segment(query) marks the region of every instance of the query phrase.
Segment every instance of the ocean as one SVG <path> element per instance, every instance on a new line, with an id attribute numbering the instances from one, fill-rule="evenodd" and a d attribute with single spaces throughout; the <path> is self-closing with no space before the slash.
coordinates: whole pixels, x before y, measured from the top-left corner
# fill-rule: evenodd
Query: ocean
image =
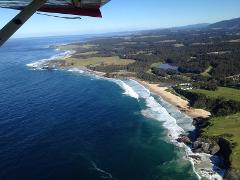
<path id="1" fill-rule="evenodd" d="M 177 144 L 175 140 L 179 134 L 193 130 L 191 119 L 167 103 L 133 80 L 106 79 L 74 69 L 68 71 L 58 70 L 49 71 L 30 68 L 29 64 L 59 57 L 65 56 L 67 52 L 62 52 L 50 47 L 51 45 L 85 41 L 91 38 L 87 36 L 70 36 L 66 37 L 58 37 L 13 39 L 0 49 L 0 170 L 0 179 L 7 180 L 45 180 L 60 179 L 96 180 L 100 179 L 137 180 L 182 179 L 190 180 L 199 178 L 192 163 L 186 156 L 188 149 L 182 145 Z"/>

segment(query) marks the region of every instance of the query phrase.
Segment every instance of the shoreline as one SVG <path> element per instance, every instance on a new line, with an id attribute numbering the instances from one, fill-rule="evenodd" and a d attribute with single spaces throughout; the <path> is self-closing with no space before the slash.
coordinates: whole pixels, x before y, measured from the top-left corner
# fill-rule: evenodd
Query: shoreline
<path id="1" fill-rule="evenodd" d="M 165 91 L 169 88 L 167 87 L 162 87 L 158 85 L 160 84 L 154 84 L 140 79 L 135 77 L 126 77 L 126 78 L 135 80 L 136 81 L 142 85 L 147 88 L 153 93 L 159 96 L 164 100 L 174 106 L 182 112 L 188 116 L 194 119 L 195 118 L 207 118 L 211 116 L 211 113 L 205 110 L 201 109 L 196 109 L 189 106 L 189 102 L 181 97 L 171 93 L 172 92 Z M 74 50 L 60 50 L 61 45 L 56 47 L 58 48 L 57 49 L 63 52 L 63 55 L 61 52 L 60 58 L 58 57 L 60 59 L 65 60 L 63 59 L 69 58 L 74 54 L 77 52 Z M 106 73 L 104 72 L 95 71 L 87 68 L 88 67 L 83 66 L 82 68 L 78 67 L 71 67 L 71 69 L 80 69 L 85 70 L 90 73 L 92 73 L 99 76 L 106 77 Z M 55 59 L 55 57 L 48 60 L 47 59 L 48 62 L 54 59 Z M 64 67 L 67 69 L 70 69 L 68 68 Z"/>
<path id="2" fill-rule="evenodd" d="M 224 173 L 225 170 L 219 168 L 217 162 L 219 157 L 214 155 L 209 154 L 204 152 L 197 152 L 199 153 L 194 152 L 192 148 L 185 143 L 183 142 L 178 141 L 178 139 L 183 135 L 179 134 L 177 139 L 170 135 L 171 142 L 177 146 L 183 148 L 184 148 L 185 154 L 184 160 L 186 158 L 192 165 L 193 170 L 196 175 L 199 179 L 205 178 L 210 179 L 220 180 L 223 179 Z M 161 87 L 157 84 L 153 84 L 148 82 L 143 81 L 134 77 L 129 77 L 126 79 L 130 80 L 135 81 L 147 89 L 152 93 L 158 96 L 164 100 L 164 101 L 177 108 L 182 113 L 186 115 L 192 119 L 202 117 L 200 118 L 205 118 L 210 116 L 211 114 L 207 111 L 200 109 L 194 109 L 188 106 L 188 101 L 183 99 L 180 97 L 171 93 L 166 91 L 167 87 Z M 190 132 L 184 130 L 183 134 L 187 133 L 188 135 L 189 133 Z M 182 128 L 181 126 L 177 124 L 178 128 Z M 193 133 L 196 129 L 196 126 L 192 131 Z M 165 106 L 162 107 L 168 112 Z M 171 131 L 169 128 L 165 127 L 167 130 Z M 122 79 L 116 78 L 113 79 L 120 80 Z M 179 108 L 180 105 L 184 110 Z M 166 99 L 170 99 L 171 101 L 166 100 Z M 193 121 L 189 121 L 190 124 Z M 216 160 L 214 162 L 212 158 Z M 169 115 L 174 118 L 171 114 Z"/>
<path id="3" fill-rule="evenodd" d="M 155 84 L 145 81 L 142 80 L 135 77 L 125 77 L 126 79 L 133 80 L 140 84 L 150 91 L 152 93 L 156 95 L 161 97 L 163 100 L 172 105 L 182 112 L 184 114 L 188 116 L 193 119 L 196 118 L 203 117 L 201 118 L 206 118 L 210 116 L 210 112 L 206 111 L 202 109 L 194 109 L 189 106 L 187 100 L 185 100 L 179 96 L 178 96 L 167 91 L 168 87 L 162 87 L 158 85 L 160 84 Z M 210 154 L 201 153 L 200 155 L 199 153 L 195 154 L 185 143 L 181 143 L 179 142 L 175 145 L 182 147 L 184 147 L 186 153 L 186 157 L 191 163 L 193 167 L 193 170 L 196 174 L 200 180 L 202 175 L 207 178 L 207 175 L 211 177 L 215 176 L 215 180 L 216 179 L 222 179 L 220 175 L 218 173 L 217 178 L 215 172 L 216 171 L 212 171 L 204 170 L 204 168 L 201 164 L 202 168 L 200 170 L 200 175 L 199 173 L 196 169 L 199 165 L 200 164 L 205 163 L 206 158 L 213 167 L 215 165 L 210 162 Z M 69 71 L 81 70 L 87 72 L 87 73 L 106 78 L 106 73 L 92 70 L 85 67 L 71 67 L 57 68 L 56 66 L 56 69 L 60 69 Z M 64 59 L 70 57 L 65 54 L 59 59 L 65 60 Z M 203 160 L 198 160 L 193 157 L 199 157 Z M 54 59 L 51 58 L 46 60 L 48 62 Z M 74 52 L 69 56 L 71 57 L 75 52 Z M 121 80 L 121 78 L 115 78 L 113 79 L 117 79 Z M 44 70 L 52 70 L 48 68 Z"/>
<path id="4" fill-rule="evenodd" d="M 178 96 L 166 91 L 169 88 L 167 87 L 162 87 L 158 85 L 160 84 L 153 84 L 139 79 L 132 77 L 134 78 L 129 78 L 136 81 L 141 84 L 147 88 L 153 93 L 159 96 L 164 100 L 172 105 L 176 107 L 182 112 L 192 118 L 207 118 L 211 116 L 211 113 L 205 110 L 201 109 L 195 109 L 189 106 L 188 104 L 189 104 L 187 100 L 185 100 Z"/>
<path id="5" fill-rule="evenodd" d="M 128 77 L 127 79 L 135 81 L 143 86 L 147 89 L 152 93 L 158 95 L 156 96 L 160 96 L 163 100 L 172 105 L 191 118 L 196 117 L 204 117 L 204 116 L 207 111 L 203 113 L 198 111 L 194 112 L 195 109 L 190 108 L 188 105 L 188 101 L 185 100 L 178 96 L 166 91 L 167 87 L 161 87 L 157 84 L 152 84 L 148 82 L 143 81 L 134 77 Z M 184 143 L 178 142 L 177 143 L 177 139 L 173 138 L 174 142 L 176 141 L 176 145 L 185 149 L 186 157 L 190 162 L 192 164 L 193 170 L 198 178 L 200 180 L 202 176 L 206 178 L 210 175 L 209 179 L 213 177 L 217 180 L 218 180 L 222 179 L 220 175 L 218 175 L 213 170 L 211 173 L 210 169 L 204 169 L 204 167 L 203 167 L 205 163 L 209 163 L 207 166 L 208 168 L 211 163 L 213 167 L 215 165 L 211 162 L 210 158 L 211 156 L 210 154 L 200 153 L 195 154 L 197 153 L 192 152 L 191 148 Z M 74 72 L 74 71 L 78 72 L 79 70 L 94 75 L 105 78 L 107 78 L 104 72 L 95 71 L 88 69 L 85 67 L 79 68 L 81 67 L 77 67 L 75 68 L 60 68 L 60 70 L 65 70 Z M 190 114 L 188 114 L 188 113 L 191 109 L 194 113 Z M 198 167 L 200 166 L 202 167 L 200 171 L 199 172 L 197 167 Z M 118 78 L 114 78 L 112 79 L 120 80 L 122 80 Z M 198 158 L 200 158 L 203 160 L 198 160 Z"/>
<path id="6" fill-rule="evenodd" d="M 185 158 L 191 162 L 193 170 L 198 178 L 199 179 L 205 178 L 210 179 L 220 180 L 223 179 L 225 173 L 225 169 L 222 169 L 218 167 L 218 161 L 219 157 L 215 155 L 210 154 L 203 152 L 197 152 L 199 153 L 194 152 L 192 148 L 188 145 L 182 141 L 177 140 L 183 136 L 179 134 L 178 139 L 174 139 L 178 142 L 174 142 L 175 145 L 181 147 L 185 149 L 186 156 Z M 160 84 L 155 84 L 148 82 L 144 81 L 134 77 L 131 77 L 127 79 L 133 80 L 140 84 L 150 91 L 152 93 L 158 96 L 171 105 L 177 108 L 182 113 L 186 115 L 192 119 L 197 118 L 207 118 L 211 116 L 211 113 L 202 109 L 195 109 L 190 107 L 187 100 L 185 100 L 178 96 L 166 91 L 169 87 L 162 87 L 158 85 Z M 197 129 L 196 126 L 192 132 L 193 132 Z M 188 134 L 190 133 L 188 132 L 184 131 Z"/>

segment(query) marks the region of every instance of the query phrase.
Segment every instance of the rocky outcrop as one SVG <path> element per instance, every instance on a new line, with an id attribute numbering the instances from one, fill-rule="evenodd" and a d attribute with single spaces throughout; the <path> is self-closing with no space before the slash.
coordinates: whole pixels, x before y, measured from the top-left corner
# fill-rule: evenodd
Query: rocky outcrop
<path id="1" fill-rule="evenodd" d="M 218 160 L 217 165 L 219 168 L 226 169 L 227 171 L 225 175 L 225 178 L 231 180 L 240 180 L 240 170 L 232 168 L 231 165 L 230 160 L 230 156 L 232 152 L 232 146 L 231 142 L 230 142 L 223 137 L 216 137 L 212 138 L 204 136 L 204 138 L 201 134 L 202 130 L 203 129 L 209 126 L 210 122 L 209 123 L 209 118 L 194 118 L 193 121 L 193 125 L 194 125 L 196 129 L 187 136 L 188 135 L 181 135 L 177 140 L 177 141 L 185 144 L 191 148 L 194 153 L 204 153 L 213 155 L 217 155 L 219 158 L 219 162 Z M 201 161 L 201 157 L 196 154 L 197 155 L 191 155 L 191 158 L 196 161 Z M 230 135 L 225 133 L 225 137 L 229 137 Z"/>
<path id="2" fill-rule="evenodd" d="M 220 148 L 218 144 L 216 142 L 209 139 L 202 138 L 198 138 L 194 143 L 193 141 L 192 148 L 193 152 L 198 153 L 205 153 L 213 155 L 219 152 Z"/>
<path id="3" fill-rule="evenodd" d="M 199 138 L 200 133 L 201 129 L 207 127 L 209 124 L 209 119 L 207 118 L 194 118 L 193 121 L 193 125 L 195 126 L 196 130 L 195 129 L 195 134 L 198 138 L 195 137 L 195 139 L 190 133 L 190 136 L 182 135 L 176 140 L 179 142 L 181 142 L 191 147 L 192 151 L 196 153 L 204 153 L 213 155 L 219 152 L 220 151 L 220 147 L 217 142 L 218 141 L 207 138 Z"/>
<path id="4" fill-rule="evenodd" d="M 201 156 L 195 155 L 189 155 L 189 157 L 197 161 L 201 161 L 202 160 Z"/>
<path id="5" fill-rule="evenodd" d="M 191 139 L 187 136 L 185 135 L 180 135 L 178 139 L 176 140 L 179 142 L 183 143 L 187 145 L 191 145 L 192 143 Z"/>
<path id="6" fill-rule="evenodd" d="M 218 144 L 214 141 L 209 139 L 203 138 L 199 138 L 195 141 L 192 141 L 188 136 L 184 135 L 180 135 L 180 136 L 177 140 L 177 141 L 185 144 L 191 147 L 192 151 L 195 153 L 204 153 L 213 155 L 219 152 L 220 150 L 220 148 Z"/>
<path id="7" fill-rule="evenodd" d="M 226 179 L 229 180 L 239 180 L 240 178 L 240 170 L 236 169 L 231 169 L 233 168 L 229 169 L 228 174 L 227 172 Z"/>

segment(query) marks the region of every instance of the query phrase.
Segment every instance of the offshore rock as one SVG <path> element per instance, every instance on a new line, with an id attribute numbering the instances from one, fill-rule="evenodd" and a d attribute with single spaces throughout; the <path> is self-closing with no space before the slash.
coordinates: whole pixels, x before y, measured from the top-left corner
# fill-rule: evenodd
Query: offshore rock
<path id="1" fill-rule="evenodd" d="M 187 145 L 191 145 L 192 143 L 192 142 L 188 136 L 184 135 L 180 135 L 180 137 L 176 140 L 179 142 L 183 143 Z"/>

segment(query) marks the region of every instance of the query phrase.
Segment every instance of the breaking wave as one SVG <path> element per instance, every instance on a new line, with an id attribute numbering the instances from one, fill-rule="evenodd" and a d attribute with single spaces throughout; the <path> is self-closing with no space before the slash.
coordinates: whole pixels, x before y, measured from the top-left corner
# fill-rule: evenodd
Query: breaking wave
<path id="1" fill-rule="evenodd" d="M 68 70 L 70 72 L 74 72 L 82 74 L 90 75 L 94 75 L 94 77 L 111 81 L 118 85 L 124 90 L 124 94 L 128 96 L 132 97 L 138 100 L 141 98 L 145 100 L 146 106 L 141 112 L 143 116 L 162 122 L 165 129 L 168 130 L 168 135 L 170 138 L 170 140 L 178 146 L 185 147 L 186 157 L 192 164 L 195 172 L 199 179 L 203 176 L 209 179 L 222 179 L 221 175 L 225 174 L 222 169 L 217 169 L 218 175 L 213 169 L 213 163 L 210 159 L 212 156 L 202 153 L 197 154 L 192 152 L 191 149 L 182 143 L 178 143 L 176 140 L 180 135 L 185 133 L 194 129 L 191 122 L 191 118 L 184 115 L 176 108 L 164 101 L 159 97 L 159 99 L 155 98 L 148 89 L 134 80 L 127 80 L 111 79 L 102 77 L 94 74 L 90 72 L 86 69 L 73 68 Z M 39 70 L 43 69 L 43 64 L 48 61 L 58 59 L 64 59 L 69 57 L 76 52 L 73 51 L 65 51 L 51 57 L 47 59 L 43 59 L 26 65 L 29 67 Z M 94 169 L 103 174 L 102 178 L 112 178 L 111 174 L 97 167 L 95 163 L 92 163 Z M 201 157 L 202 161 L 198 161 L 195 159 L 189 157 L 193 155 Z"/>
<path id="2" fill-rule="evenodd" d="M 184 131 L 177 123 L 176 119 L 172 117 L 164 107 L 152 96 L 150 91 L 146 88 L 137 82 L 133 80 L 128 80 L 124 83 L 128 85 L 127 86 L 131 87 L 132 91 L 136 94 L 137 94 L 139 98 L 143 98 L 145 100 L 146 104 L 146 108 L 141 111 L 141 112 L 145 117 L 157 120 L 163 123 L 163 125 L 168 131 L 168 135 L 173 138 L 170 139 L 174 141 L 177 139 L 180 134 L 184 133 Z"/>
<path id="3" fill-rule="evenodd" d="M 127 95 L 136 99 L 139 99 L 139 97 L 138 93 L 135 92 L 134 89 L 124 82 L 125 81 L 115 79 L 111 79 L 111 80 L 120 86 L 125 92 L 123 94 Z"/>
<path id="4" fill-rule="evenodd" d="M 48 62 L 49 61 L 59 59 L 63 59 L 71 57 L 73 53 L 74 55 L 75 51 L 70 51 L 70 50 L 68 51 L 61 52 L 57 54 L 56 54 L 49 58 L 43 59 L 27 64 L 26 65 L 27 67 L 35 69 L 40 70 L 43 68 L 44 63 Z M 58 49 L 57 51 L 59 51 Z"/>
<path id="5" fill-rule="evenodd" d="M 70 72 L 74 72 L 82 74 L 86 72 L 82 69 L 77 68 L 73 68 L 68 70 Z"/>
<path id="6" fill-rule="evenodd" d="M 200 180 L 202 176 L 208 179 L 214 179 L 218 180 L 222 179 L 224 172 L 225 171 L 219 168 L 214 165 L 214 161 L 218 161 L 218 157 L 203 153 L 193 153 L 189 147 L 182 143 L 178 143 L 176 140 L 180 135 L 195 129 L 192 125 L 192 119 L 183 114 L 177 109 L 160 98 L 159 101 L 153 96 L 149 90 L 142 85 L 137 82 L 133 80 L 126 80 L 124 83 L 128 86 L 137 94 L 139 98 L 143 98 L 146 103 L 146 107 L 141 112 L 145 117 L 157 120 L 163 123 L 164 128 L 168 130 L 168 135 L 173 143 L 180 147 L 185 148 L 186 157 L 184 158 L 187 159 L 191 162 L 194 171 Z M 190 156 L 198 156 L 202 159 L 198 161 Z"/>

